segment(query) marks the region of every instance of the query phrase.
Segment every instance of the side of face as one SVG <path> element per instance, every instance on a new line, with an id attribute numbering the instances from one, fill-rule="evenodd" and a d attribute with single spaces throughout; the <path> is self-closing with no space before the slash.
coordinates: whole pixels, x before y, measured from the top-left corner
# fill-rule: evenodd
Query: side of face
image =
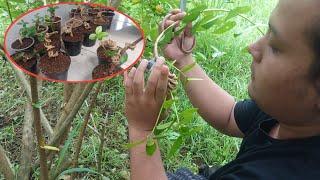
<path id="1" fill-rule="evenodd" d="M 273 12 L 269 20 L 270 27 L 268 33 L 256 42 L 249 46 L 249 52 L 253 55 L 252 70 L 252 79 L 248 87 L 249 95 L 254 99 L 261 109 L 281 122 L 293 125 L 304 125 L 318 123 L 320 124 L 320 109 L 318 108 L 320 103 L 319 96 L 315 90 L 314 83 L 310 79 L 310 67 L 314 59 L 314 53 L 308 42 L 305 34 L 307 29 L 310 25 L 314 15 L 319 11 L 320 3 L 315 0 L 280 0 L 278 5 Z"/>

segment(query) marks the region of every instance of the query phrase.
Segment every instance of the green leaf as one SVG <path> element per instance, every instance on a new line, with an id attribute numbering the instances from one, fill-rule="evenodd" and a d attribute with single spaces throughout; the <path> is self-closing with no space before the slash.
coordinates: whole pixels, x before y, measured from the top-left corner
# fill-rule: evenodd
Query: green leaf
<path id="1" fill-rule="evenodd" d="M 187 109 L 180 113 L 180 117 L 182 118 L 184 123 L 186 123 L 190 122 L 193 118 L 194 114 L 197 113 L 198 109 L 196 108 L 190 108 L 188 109 Z"/>
<path id="2" fill-rule="evenodd" d="M 101 32 L 101 36 L 105 37 L 109 34 L 107 32 Z"/>
<path id="3" fill-rule="evenodd" d="M 196 62 L 193 62 L 193 63 L 186 66 L 181 69 L 182 72 L 185 73 L 189 72 L 196 64 Z"/>
<path id="4" fill-rule="evenodd" d="M 10 0 L 17 3 L 26 3 L 25 0 Z"/>
<path id="5" fill-rule="evenodd" d="M 121 64 L 125 63 L 128 59 L 128 54 L 125 53 L 125 54 L 121 56 L 120 61 Z"/>
<path id="6" fill-rule="evenodd" d="M 251 11 L 251 7 L 249 6 L 241 6 L 243 7 L 238 7 L 230 11 L 227 16 L 225 20 L 227 21 L 228 20 L 238 15 L 239 14 L 243 14 L 247 13 Z"/>
<path id="7" fill-rule="evenodd" d="M 102 26 L 98 26 L 95 31 L 96 33 L 97 34 L 102 32 Z"/>
<path id="8" fill-rule="evenodd" d="M 62 172 L 59 176 L 59 177 L 67 174 L 78 173 L 87 173 L 94 174 L 98 175 L 103 176 L 103 175 L 95 171 L 88 168 L 73 168 L 66 170 Z"/>
<path id="9" fill-rule="evenodd" d="M 171 127 L 169 126 L 173 123 L 172 122 L 169 122 L 161 124 L 157 126 L 156 125 L 156 129 L 161 130 L 167 129 L 169 127 Z"/>
<path id="10" fill-rule="evenodd" d="M 166 100 L 163 104 L 163 108 L 166 109 L 170 109 L 173 104 L 175 100 L 173 99 L 168 99 L 170 100 Z"/>
<path id="11" fill-rule="evenodd" d="M 171 27 L 167 29 L 166 30 L 164 33 L 163 37 L 161 38 L 159 43 L 161 47 L 162 47 L 167 44 L 171 42 L 173 37 L 174 37 L 174 33 L 173 30 L 174 26 Z"/>
<path id="12" fill-rule="evenodd" d="M 89 39 L 92 40 L 96 40 L 97 38 L 96 34 L 90 34 Z"/>
<path id="13" fill-rule="evenodd" d="M 42 107 L 45 102 L 46 101 L 39 101 L 37 102 L 32 104 L 33 107 L 38 108 L 38 109 Z"/>
<path id="14" fill-rule="evenodd" d="M 157 147 L 157 146 L 154 139 L 152 138 L 148 138 L 146 145 L 146 151 L 147 155 L 152 156 L 154 153 Z"/>
<path id="15" fill-rule="evenodd" d="M 183 142 L 183 140 L 182 136 L 181 136 L 177 138 L 171 148 L 169 152 L 168 158 L 171 158 L 180 148 Z"/>
<path id="16" fill-rule="evenodd" d="M 218 17 L 214 17 L 214 18 L 207 21 L 204 21 L 201 26 L 203 28 L 206 30 L 206 29 L 210 29 L 213 25 L 219 26 L 223 21 L 222 22 L 223 18 L 222 17 L 224 16 L 216 16 Z"/>
<path id="17" fill-rule="evenodd" d="M 214 34 L 222 34 L 232 29 L 236 26 L 236 22 L 234 21 L 229 21 L 227 22 L 222 26 L 214 31 Z"/>
<path id="18" fill-rule="evenodd" d="M 130 143 L 125 144 L 124 147 L 125 149 L 129 149 L 137 146 L 145 142 L 146 139 L 142 139 L 144 140 L 137 141 Z"/>
<path id="19" fill-rule="evenodd" d="M 183 19 L 182 22 L 186 24 L 195 20 L 199 17 L 202 12 L 202 11 L 206 9 L 206 5 L 202 5 L 200 6 L 195 8 L 190 11 L 189 12 Z"/>

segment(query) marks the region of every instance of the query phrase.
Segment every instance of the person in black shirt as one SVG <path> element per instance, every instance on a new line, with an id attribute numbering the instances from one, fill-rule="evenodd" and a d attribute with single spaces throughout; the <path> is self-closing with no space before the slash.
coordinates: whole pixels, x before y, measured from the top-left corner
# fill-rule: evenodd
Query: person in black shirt
<path id="1" fill-rule="evenodd" d="M 253 58 L 251 69 L 252 73 L 251 80 L 248 86 L 248 91 L 251 99 L 238 102 L 229 94 L 212 81 L 197 63 L 186 75 L 203 79 L 202 81 L 191 81 L 185 84 L 185 90 L 194 106 L 199 109 L 198 113 L 211 125 L 223 133 L 231 136 L 244 138 L 241 147 L 236 159 L 221 168 L 205 178 L 230 180 L 245 179 L 256 179 L 269 180 L 298 179 L 305 180 L 320 179 L 320 40 L 320 0 L 280 0 L 269 20 L 269 31 L 256 42 L 250 45 L 248 49 Z M 133 67 L 129 74 L 125 72 L 126 101 L 125 108 L 129 126 L 129 135 L 130 141 L 137 141 L 146 138 L 155 124 L 161 105 L 165 98 L 168 79 L 168 68 L 164 64 L 164 58 L 158 58 L 145 87 L 143 76 L 147 63 L 144 59 L 137 69 Z M 151 158 L 145 153 L 145 143 L 131 149 L 130 154 L 131 180 L 172 179 L 205 179 L 204 176 L 197 176 L 185 171 L 181 171 L 174 174 L 166 173 L 163 166 L 159 149 Z M 195 62 L 191 54 L 181 50 L 181 44 L 187 49 L 192 49 L 194 38 L 191 33 L 192 26 L 190 25 L 163 50 L 167 58 L 176 59 L 175 66 L 180 69 Z M 186 14 L 174 9 L 169 17 L 165 19 L 163 26 L 167 27 L 173 23 L 182 19 Z"/>

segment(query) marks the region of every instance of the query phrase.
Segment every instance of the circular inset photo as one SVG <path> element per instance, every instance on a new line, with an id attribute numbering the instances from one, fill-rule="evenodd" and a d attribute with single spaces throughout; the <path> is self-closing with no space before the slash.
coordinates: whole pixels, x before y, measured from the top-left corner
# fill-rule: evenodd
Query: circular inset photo
<path id="1" fill-rule="evenodd" d="M 5 34 L 5 42 L 4 47 L 9 60 L 25 72 L 38 78 L 54 81 L 73 82 L 91 82 L 113 77 L 135 64 L 142 55 L 144 50 L 145 44 L 143 31 L 133 19 L 126 15 L 112 8 L 95 4 L 85 3 L 60 3 L 45 6 L 29 11 L 18 18 L 10 25 Z"/>

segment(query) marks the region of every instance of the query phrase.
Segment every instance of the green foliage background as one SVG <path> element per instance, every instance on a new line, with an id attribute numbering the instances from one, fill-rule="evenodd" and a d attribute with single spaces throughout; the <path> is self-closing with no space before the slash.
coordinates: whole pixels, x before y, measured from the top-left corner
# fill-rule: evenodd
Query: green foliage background
<path id="1" fill-rule="evenodd" d="M 246 46 L 260 36 L 259 32 L 247 21 L 238 17 L 234 17 L 237 24 L 235 28 L 225 34 L 214 34 L 214 29 L 197 33 L 197 46 L 193 54 L 197 61 L 217 84 L 224 88 L 238 100 L 248 98 L 247 91 L 247 85 L 250 75 L 251 58 L 245 51 Z M 84 142 L 84 147 L 80 158 L 80 163 L 83 167 L 96 168 L 97 150 L 99 146 L 99 139 L 92 129 L 98 129 L 98 123 L 105 118 L 108 111 L 107 138 L 103 160 L 103 174 L 111 179 L 126 179 L 129 173 L 128 160 L 128 151 L 122 147 L 127 141 L 127 125 L 123 111 L 124 91 L 123 93 L 122 77 L 118 76 L 110 80 L 98 97 L 98 107 L 93 111 L 89 130 Z M 187 128 L 199 127 L 199 131 L 181 142 L 179 153 L 168 159 L 170 148 L 161 148 L 166 169 L 171 171 L 179 167 L 187 167 L 196 171 L 198 165 L 205 163 L 212 165 L 222 165 L 232 160 L 235 156 L 239 148 L 240 140 L 222 135 L 207 124 L 200 116 L 196 115 Z M 23 106 L 26 101 L 22 87 L 16 81 L 11 67 L 4 61 L 0 61 L 0 99 L 2 103 L 0 110 L 0 118 L 9 121 L 8 125 L 0 128 L 0 142 L 9 153 L 10 158 L 15 164 L 15 168 L 18 169 L 19 153 L 19 139 L 21 140 L 19 133 L 23 119 Z M 148 39 L 147 46 L 144 55 L 145 59 L 151 57 L 152 44 L 157 34 L 157 25 L 170 9 L 177 8 L 179 3 L 177 0 L 123 0 L 120 10 L 134 18 L 142 27 Z M 219 8 L 232 9 L 242 6 L 250 6 L 251 10 L 246 16 L 265 30 L 269 15 L 277 1 L 273 0 L 197 0 L 189 1 L 188 8 L 191 9 L 203 4 L 209 8 Z M 45 102 L 44 109 L 53 125 L 58 112 L 64 85 L 59 83 L 44 82 L 42 98 Z M 10 5 L 13 18 L 28 10 L 42 5 L 43 1 L 33 0 L 10 0 Z M 0 41 L 3 41 L 4 32 L 10 23 L 5 0 L 0 0 L 0 26 Z M 179 111 L 192 107 L 181 87 L 177 90 L 180 101 L 177 105 Z M 167 138 L 161 140 L 160 147 L 171 147 L 178 136 L 177 131 L 171 130 Z M 82 123 L 83 109 L 75 120 L 75 125 Z M 84 178 L 91 179 L 93 175 L 84 175 Z M 94 1 L 100 3 L 104 3 L 107 1 Z"/>

